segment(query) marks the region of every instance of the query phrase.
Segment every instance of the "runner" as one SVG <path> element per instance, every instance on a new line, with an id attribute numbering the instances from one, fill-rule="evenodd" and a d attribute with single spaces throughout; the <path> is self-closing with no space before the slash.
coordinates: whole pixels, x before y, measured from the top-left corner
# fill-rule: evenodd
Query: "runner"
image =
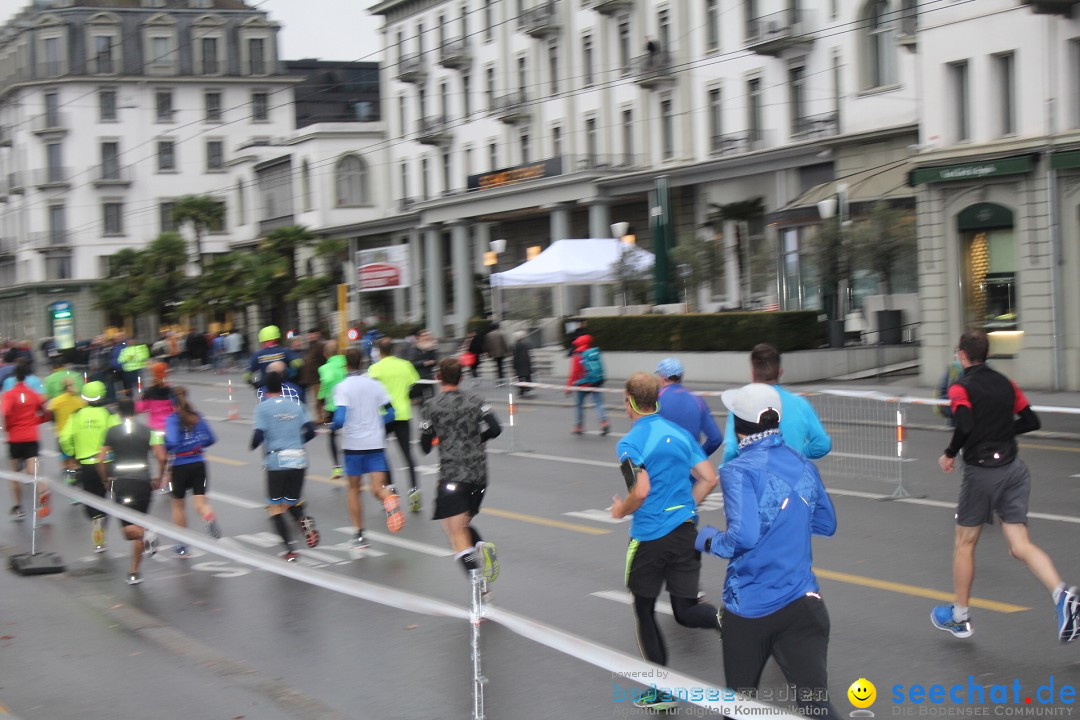
<path id="1" fill-rule="evenodd" d="M 71 369 L 68 364 L 67 355 L 70 351 L 65 350 L 54 359 L 53 372 L 47 376 L 44 382 L 44 391 L 47 399 L 52 400 L 65 392 L 68 378 L 73 381 L 77 392 L 81 391 L 83 380 L 82 374 Z"/>
<path id="2" fill-rule="evenodd" d="M 285 399 L 303 404 L 303 389 L 290 382 L 281 381 L 281 393 Z M 277 373 L 282 379 L 287 373 L 287 367 L 284 361 L 276 361 L 269 363 L 266 367 L 266 373 Z M 266 396 L 266 386 L 262 385 L 256 390 L 257 402 L 262 402 Z"/>
<path id="3" fill-rule="evenodd" d="M 782 373 L 780 354 L 775 347 L 763 343 L 755 346 L 750 354 L 752 383 L 771 384 L 780 396 L 784 411 L 780 429 L 786 446 L 799 452 L 809 459 L 819 459 L 831 451 L 831 440 L 809 402 L 804 397 L 791 393 L 778 384 Z M 723 456 L 723 463 L 730 461 L 738 454 L 738 443 L 734 427 L 734 415 L 729 414 L 724 436 L 727 440 Z"/>
<path id="4" fill-rule="evenodd" d="M 335 407 L 333 397 L 334 389 L 347 375 L 345 355 L 338 353 L 337 341 L 330 340 L 324 344 L 324 351 L 327 361 L 319 367 L 319 385 L 318 398 L 322 401 L 321 410 L 322 421 L 328 429 L 327 433 L 333 468 L 331 480 L 336 480 L 344 476 L 338 446 L 338 430 L 331 426 Z"/>
<path id="5" fill-rule="evenodd" d="M 17 472 L 24 471 L 32 477 L 36 474 L 39 450 L 39 435 L 38 426 L 48 418 L 44 397 L 32 389 L 27 382 L 29 375 L 29 364 L 24 362 L 25 358 L 20 358 L 17 363 L 12 387 L 4 393 L 0 405 L 8 437 L 9 453 L 13 470 Z M 20 521 L 26 516 L 22 508 L 22 482 L 10 481 L 13 503 L 10 513 L 11 520 Z M 46 517 L 49 513 L 49 493 L 45 484 L 38 494 L 38 517 Z"/>
<path id="6" fill-rule="evenodd" d="M 221 532 L 214 512 L 206 497 L 208 479 L 203 450 L 216 443 L 216 438 L 206 420 L 190 404 L 186 389 L 175 385 L 172 392 L 175 412 L 166 419 L 165 441 L 166 449 L 171 456 L 172 520 L 178 526 L 187 528 L 185 501 L 186 493 L 191 490 L 196 509 L 203 521 L 206 533 L 213 538 L 221 538 Z M 178 557 L 189 557 L 189 549 L 179 542 L 173 548 Z"/>
<path id="7" fill-rule="evenodd" d="M 47 406 L 53 418 L 55 435 L 60 454 L 61 462 L 65 472 L 65 478 L 68 485 L 74 485 L 77 480 L 77 461 L 60 447 L 59 439 L 71 416 L 86 405 L 86 401 L 80 396 L 80 390 L 76 387 L 82 385 L 81 378 L 78 382 L 68 376 L 64 381 L 64 391 L 49 401 Z"/>
<path id="8" fill-rule="evenodd" d="M 1030 540 L 1027 524 L 1030 477 L 1026 464 L 1019 459 L 1016 435 L 1039 429 L 1040 423 L 1022 391 L 1014 382 L 985 364 L 989 348 L 987 333 L 980 329 L 964 332 L 955 353 L 964 370 L 962 376 L 947 389 L 955 427 L 950 444 L 939 459 L 939 465 L 946 474 L 955 470 L 955 457 L 962 452 L 964 462 L 963 475 L 956 515 L 953 560 L 954 604 L 936 606 L 930 615 L 933 625 L 960 638 L 970 637 L 973 632 L 969 609 L 970 593 L 974 578 L 974 552 L 984 524 L 992 524 L 995 512 L 999 517 L 1010 555 L 1022 561 L 1050 592 L 1055 606 L 1059 641 L 1066 643 L 1080 639 L 1080 600 L 1076 586 L 1066 587 L 1049 556 Z"/>
<path id="9" fill-rule="evenodd" d="M 833 536 L 837 527 L 835 511 L 814 464 L 785 443 L 780 428 L 784 411 L 780 393 L 768 384 L 756 383 L 724 392 L 721 397 L 734 419 L 738 456 L 721 469 L 727 530 L 705 527 L 698 531 L 695 546 L 698 551 L 729 559 L 723 594 L 723 660 L 726 685 L 753 697 L 769 657 L 775 659 L 788 682 L 795 687 L 800 717 L 832 717 L 837 715 L 828 698 L 827 658 L 830 622 L 812 566 L 811 535 Z"/>
<path id="10" fill-rule="evenodd" d="M 482 570 L 485 582 L 492 582 L 500 575 L 495 543 L 484 541 L 471 523 L 479 511 L 487 486 L 486 442 L 499 436 L 502 428 L 490 407 L 477 397 L 459 390 L 462 368 L 458 360 L 451 357 L 440 360 L 437 378 L 440 383 L 441 393 L 423 405 L 424 419 L 421 423 L 421 448 L 426 455 L 438 440 L 440 467 L 439 484 L 433 518 L 440 521 L 455 554 L 467 573 L 474 569 Z"/>
<path id="11" fill-rule="evenodd" d="M 723 444 L 723 437 L 709 408 L 701 397 L 693 394 L 682 385 L 684 370 L 682 363 L 677 358 L 665 358 L 659 362 L 655 373 L 660 377 L 662 385 L 659 394 L 659 415 L 683 428 L 698 442 L 704 436 L 701 442 L 702 450 L 707 458 Z"/>
<path id="12" fill-rule="evenodd" d="M 161 438 L 144 425 L 135 421 L 135 405 L 131 400 L 123 399 L 118 402 L 119 424 L 109 428 L 106 433 L 104 444 L 98 454 L 99 467 L 105 467 L 111 471 L 113 496 L 116 502 L 128 508 L 144 513 L 148 512 L 152 494 L 151 468 L 149 454 L 155 444 L 161 444 Z M 132 544 L 131 568 L 126 580 L 129 585 L 141 584 L 142 580 L 140 568 L 143 555 L 154 555 L 157 550 L 157 538 L 155 533 L 125 520 L 120 520 L 124 535 Z"/>
<path id="13" fill-rule="evenodd" d="M 265 457 L 263 465 L 266 470 L 270 520 L 286 546 L 282 557 L 289 562 L 295 562 L 299 559 L 283 514 L 287 511 L 297 523 L 309 547 L 314 548 L 320 540 L 314 519 L 305 513 L 302 493 L 305 471 L 308 465 L 307 456 L 303 446 L 315 436 L 315 425 L 310 421 L 304 405 L 282 395 L 282 375 L 275 371 L 268 371 L 265 376 L 265 399 L 256 407 L 254 415 L 254 431 L 251 443 L 252 451 L 265 442 Z"/>
<path id="14" fill-rule="evenodd" d="M 369 368 L 368 375 L 382 383 L 390 396 L 394 409 L 394 419 L 386 424 L 387 436 L 393 434 L 408 465 L 411 485 L 408 498 L 410 511 L 417 514 L 420 510 L 421 496 L 413 455 L 411 451 L 411 431 L 410 422 L 412 414 L 411 390 L 419 379 L 418 373 L 412 363 L 398 356 L 400 349 L 389 336 L 378 340 L 380 360 Z M 388 469 L 388 483 L 393 484 L 392 475 Z"/>
<path id="15" fill-rule="evenodd" d="M 401 531 L 405 521 L 396 492 L 388 482 L 388 468 L 385 457 L 386 437 L 385 424 L 394 420 L 394 410 L 390 396 L 381 384 L 360 371 L 364 357 L 358 349 L 350 348 L 345 354 L 348 376 L 334 388 L 333 399 L 335 407 L 331 428 L 342 429 L 345 469 L 349 484 L 347 503 L 356 531 L 352 542 L 354 549 L 371 547 L 363 535 L 364 530 L 361 491 L 362 476 L 368 474 L 372 494 L 383 503 L 388 531 L 395 533 Z"/>
<path id="16" fill-rule="evenodd" d="M 151 365 L 152 383 L 144 389 L 141 399 L 136 404 L 137 413 L 148 413 L 148 425 L 155 438 L 151 448 L 158 463 L 159 486 L 167 487 L 170 480 L 168 473 L 168 455 L 165 448 L 164 439 L 167 418 L 174 412 L 172 389 L 165 381 L 170 367 L 164 362 L 158 362 Z"/>
<path id="17" fill-rule="evenodd" d="M 70 416 L 61 433 L 59 440 L 62 452 L 74 458 L 78 464 L 77 481 L 86 492 L 105 498 L 107 478 L 104 465 L 99 462 L 99 454 L 103 446 L 108 429 L 120 422 L 119 418 L 109 412 L 105 406 L 107 399 L 107 390 L 104 382 L 92 381 L 83 386 L 82 399 L 88 404 Z M 95 552 L 100 553 L 107 551 L 105 530 L 107 515 L 102 511 L 85 505 L 85 510 L 92 523 L 92 542 Z"/>
<path id="18" fill-rule="evenodd" d="M 415 343 L 413 347 L 410 359 L 422 380 L 434 381 L 438 363 L 438 342 L 427 329 L 421 329 L 417 334 Z M 414 392 L 421 404 L 435 396 L 435 388 L 433 383 L 421 383 L 414 387 Z"/>
<path id="19" fill-rule="evenodd" d="M 132 340 L 121 350 L 117 358 L 122 374 L 123 387 L 129 398 L 133 398 L 139 387 L 142 373 L 150 356 L 149 348 L 136 340 Z"/>
<path id="20" fill-rule="evenodd" d="M 269 364 L 276 361 L 285 362 L 287 369 L 285 380 L 292 378 L 302 362 L 292 351 L 280 344 L 281 332 L 277 326 L 270 325 L 261 329 L 258 334 L 260 349 L 252 354 L 248 365 L 248 369 L 244 376 L 246 382 L 257 388 L 263 384 L 263 375 L 267 370 Z"/>
<path id="21" fill-rule="evenodd" d="M 696 441 L 684 430 L 658 414 L 659 378 L 640 371 L 626 380 L 624 401 L 626 412 L 633 426 L 617 445 L 616 451 L 628 489 L 627 497 L 614 496 L 611 517 L 618 519 L 633 515 L 626 559 L 626 584 L 633 596 L 639 649 L 645 660 L 665 666 L 669 657 L 655 616 L 655 606 L 662 589 L 666 584 L 675 621 L 685 627 L 720 630 L 717 607 L 699 601 L 700 555 L 694 548 L 697 507 L 717 485 L 717 475 Z M 670 706 L 673 700 L 654 693 L 634 703 L 638 706 L 659 710 Z"/>
<path id="22" fill-rule="evenodd" d="M 0 387 L 0 393 L 5 393 L 14 387 L 17 382 L 22 382 L 33 391 L 39 395 L 46 396 L 45 386 L 38 376 L 33 373 L 33 364 L 31 359 L 27 357 L 18 357 L 14 364 L 15 368 L 11 375 L 5 379 Z M 24 378 L 22 381 L 18 380 L 17 375 L 19 368 L 23 368 L 24 372 Z"/>

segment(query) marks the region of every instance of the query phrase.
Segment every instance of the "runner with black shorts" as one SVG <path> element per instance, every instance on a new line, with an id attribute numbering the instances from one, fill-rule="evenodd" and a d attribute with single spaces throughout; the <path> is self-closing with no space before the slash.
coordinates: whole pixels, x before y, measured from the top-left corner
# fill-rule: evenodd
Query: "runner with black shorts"
<path id="1" fill-rule="evenodd" d="M 471 522 L 478 513 L 487 487 L 487 470 L 485 442 L 501 435 L 501 427 L 490 407 L 479 398 L 459 391 L 462 369 L 457 358 L 446 358 L 440 361 L 437 376 L 442 392 L 423 405 L 424 416 L 420 424 L 422 452 L 429 454 L 437 439 L 440 459 L 440 474 L 433 519 L 440 520 L 456 558 L 462 563 L 467 573 L 474 569 L 482 570 L 486 582 L 492 582 L 498 577 L 499 571 L 495 543 L 483 541 Z"/>
<path id="2" fill-rule="evenodd" d="M 115 501 L 127 508 L 144 513 L 148 512 L 152 494 L 152 487 L 150 455 L 154 445 L 162 442 L 159 436 L 146 426 L 134 421 L 135 405 L 131 400 L 123 399 L 118 402 L 120 424 L 109 428 L 106 433 L 105 444 L 99 452 L 98 463 L 106 463 L 110 453 L 113 458 L 106 467 L 112 478 L 112 488 Z M 152 555 L 157 551 L 157 538 L 155 533 L 125 520 L 120 520 L 125 537 L 132 542 L 131 568 L 127 578 L 128 585 L 140 584 L 142 580 L 140 569 L 143 554 Z"/>
<path id="3" fill-rule="evenodd" d="M 974 554 L 983 524 L 992 524 L 994 513 L 999 516 L 1010 555 L 1022 561 L 1050 592 L 1055 606 L 1057 634 L 1061 642 L 1072 642 L 1080 637 L 1080 600 L 1076 586 L 1066 587 L 1047 553 L 1030 541 L 1027 524 L 1030 477 L 1027 467 L 1019 458 L 1015 436 L 1039 429 L 1040 422 L 1020 388 L 1008 378 L 985 365 L 989 347 L 988 335 L 982 329 L 966 331 L 961 337 L 955 355 L 964 369 L 963 375 L 947 390 L 955 426 L 952 441 L 939 460 L 939 465 L 945 473 L 953 472 L 956 456 L 962 452 L 964 469 L 956 516 L 953 563 L 955 603 L 934 607 L 931 617 L 932 625 L 962 639 L 973 633 L 969 610 L 970 593 L 974 578 Z"/>
<path id="4" fill-rule="evenodd" d="M 175 412 L 166 418 L 165 445 L 171 460 L 172 521 L 178 526 L 187 528 L 185 500 L 186 492 L 191 491 L 196 509 L 203 520 L 205 532 L 213 538 L 220 538 L 221 534 L 216 517 L 206 495 L 208 479 L 203 450 L 216 443 L 216 437 L 204 417 L 195 410 L 188 400 L 186 388 L 174 386 L 172 394 Z M 188 547 L 178 543 L 173 547 L 177 557 L 189 557 Z"/>
<path id="5" fill-rule="evenodd" d="M 627 414 L 633 424 L 631 431 L 617 444 L 617 454 L 628 489 L 627 498 L 614 496 L 610 514 L 615 519 L 633 515 L 625 567 L 626 584 L 633 596 L 639 648 L 645 660 L 666 666 L 667 652 L 655 615 L 655 604 L 666 584 L 675 621 L 686 627 L 721 630 L 716 606 L 698 601 L 701 560 L 694 547 L 697 507 L 717 485 L 717 472 L 709 463 L 699 443 L 682 428 L 658 414 L 659 377 L 639 371 L 626 381 L 624 401 Z M 653 695 L 634 703 L 640 707 L 663 709 L 671 705 L 671 699 Z"/>
<path id="6" fill-rule="evenodd" d="M 4 393 L 2 400 L 2 417 L 8 436 L 10 456 L 13 470 L 17 472 L 23 470 L 33 477 L 37 472 L 37 461 L 39 449 L 39 437 L 38 426 L 48 418 L 44 397 L 28 386 L 29 369 L 25 363 L 19 363 L 16 368 L 14 385 Z M 23 520 L 24 514 L 21 506 L 22 482 L 11 481 L 12 496 L 14 501 L 10 514 L 13 520 Z M 48 491 L 42 489 L 39 498 L 41 507 L 37 510 L 40 518 L 48 514 Z"/>
<path id="7" fill-rule="evenodd" d="M 314 547 L 320 542 L 314 519 L 307 514 L 302 496 L 304 477 L 308 462 L 304 445 L 316 435 L 315 424 L 309 419 L 305 405 L 282 395 L 283 381 L 281 372 L 268 371 L 264 377 L 264 398 L 256 407 L 254 418 L 254 431 L 251 443 L 252 451 L 265 443 L 264 467 L 266 471 L 268 508 L 272 524 L 282 538 L 285 548 L 282 558 L 293 563 L 299 559 L 284 516 L 287 511 L 297 523 L 309 547 Z"/>

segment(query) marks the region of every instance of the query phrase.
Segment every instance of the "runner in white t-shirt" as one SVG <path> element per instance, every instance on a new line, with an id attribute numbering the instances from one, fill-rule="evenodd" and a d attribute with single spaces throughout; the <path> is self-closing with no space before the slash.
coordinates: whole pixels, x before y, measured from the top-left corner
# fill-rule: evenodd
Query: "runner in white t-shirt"
<path id="1" fill-rule="evenodd" d="M 358 349 L 350 349 L 345 353 L 348 376 L 334 388 L 334 412 L 332 428 L 341 430 L 346 472 L 349 488 L 347 499 L 348 509 L 356 529 L 352 544 L 356 548 L 371 547 L 363 535 L 363 511 L 361 497 L 361 480 L 363 475 L 369 474 L 372 494 L 384 504 L 388 529 L 394 533 L 401 531 L 405 521 L 395 489 L 388 483 L 388 467 L 385 454 L 386 440 L 385 424 L 394 421 L 395 415 L 390 396 L 382 384 L 361 372 L 363 357 Z"/>

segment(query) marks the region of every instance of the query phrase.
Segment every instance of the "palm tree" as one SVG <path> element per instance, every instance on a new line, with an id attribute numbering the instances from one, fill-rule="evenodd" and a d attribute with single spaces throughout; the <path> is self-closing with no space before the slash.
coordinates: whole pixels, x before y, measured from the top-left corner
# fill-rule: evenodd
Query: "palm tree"
<path id="1" fill-rule="evenodd" d="M 260 256 L 282 260 L 280 274 L 275 286 L 274 305 L 279 311 L 278 319 L 290 326 L 296 315 L 294 311 L 295 297 L 294 291 L 297 285 L 296 256 L 299 250 L 315 241 L 318 237 L 304 226 L 293 225 L 276 229 L 271 232 L 259 243 Z"/>
<path id="2" fill-rule="evenodd" d="M 221 200 L 209 195 L 186 195 L 177 199 L 172 211 L 172 219 L 178 225 L 190 223 L 194 233 L 195 253 L 200 272 L 204 270 L 202 247 L 202 237 L 208 231 L 222 226 L 224 222 L 225 206 Z"/>

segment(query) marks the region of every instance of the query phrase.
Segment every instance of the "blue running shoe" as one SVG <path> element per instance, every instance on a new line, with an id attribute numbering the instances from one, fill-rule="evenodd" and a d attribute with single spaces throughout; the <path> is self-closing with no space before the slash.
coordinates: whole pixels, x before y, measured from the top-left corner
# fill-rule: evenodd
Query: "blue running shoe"
<path id="1" fill-rule="evenodd" d="M 937 628 L 949 632 L 959 638 L 967 638 L 971 636 L 973 632 L 972 626 L 970 618 L 959 623 L 953 619 L 953 604 L 944 605 L 936 606 L 931 613 L 931 618 L 932 624 Z"/>
<path id="2" fill-rule="evenodd" d="M 1059 638 L 1062 643 L 1072 642 L 1080 638 L 1080 599 L 1076 585 L 1062 591 L 1056 607 Z"/>

